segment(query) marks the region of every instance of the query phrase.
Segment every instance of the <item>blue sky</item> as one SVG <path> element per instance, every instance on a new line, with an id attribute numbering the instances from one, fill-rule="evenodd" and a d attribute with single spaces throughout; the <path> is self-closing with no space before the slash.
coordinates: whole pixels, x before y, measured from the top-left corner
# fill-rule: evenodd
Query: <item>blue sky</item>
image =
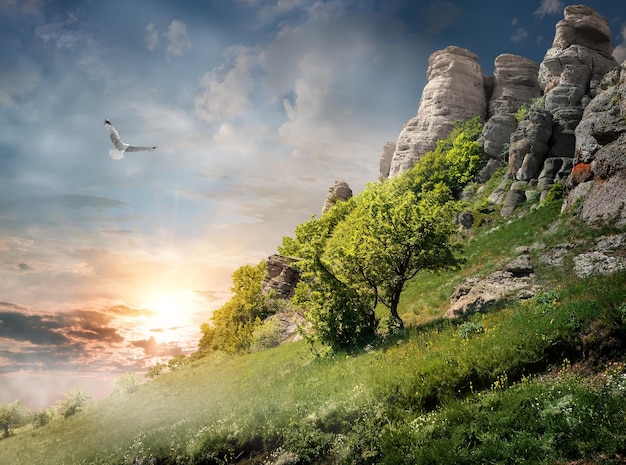
<path id="1" fill-rule="evenodd" d="M 0 402 L 21 398 L 32 404 L 46 404 L 77 382 L 101 397 L 114 376 L 127 371 L 141 371 L 158 360 L 195 348 L 199 325 L 228 296 L 232 271 L 244 264 L 253 264 L 275 252 L 283 236 L 292 234 L 296 225 L 319 212 L 328 188 L 337 180 L 346 180 L 356 193 L 377 177 L 379 155 L 386 141 L 396 139 L 405 121 L 416 113 L 425 80 L 428 55 L 451 44 L 476 52 L 485 74 L 493 73 L 493 61 L 501 52 L 518 54 L 540 61 L 550 45 L 565 4 L 560 1 L 459 1 L 166 0 L 109 1 L 0 0 L 0 339 Z M 625 7 L 614 0 L 586 1 L 609 20 L 619 61 L 626 59 L 624 44 Z M 112 146 L 102 123 L 108 117 L 127 143 L 159 146 L 155 152 L 132 153 L 117 162 L 107 155 Z M 36 378 L 51 386 L 50 393 L 28 388 Z"/>

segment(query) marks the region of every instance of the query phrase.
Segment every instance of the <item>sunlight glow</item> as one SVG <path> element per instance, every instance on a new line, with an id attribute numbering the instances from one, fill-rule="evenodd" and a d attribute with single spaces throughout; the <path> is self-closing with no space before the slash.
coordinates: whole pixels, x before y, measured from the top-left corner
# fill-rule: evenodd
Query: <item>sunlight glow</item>
<path id="1" fill-rule="evenodd" d="M 145 315 L 141 325 L 144 332 L 155 337 L 157 341 L 169 340 L 176 333 L 180 330 L 193 324 L 193 319 L 199 309 L 198 302 L 190 291 L 178 290 L 169 290 L 155 290 L 148 293 L 144 302 L 140 307 L 150 311 L 150 313 Z"/>

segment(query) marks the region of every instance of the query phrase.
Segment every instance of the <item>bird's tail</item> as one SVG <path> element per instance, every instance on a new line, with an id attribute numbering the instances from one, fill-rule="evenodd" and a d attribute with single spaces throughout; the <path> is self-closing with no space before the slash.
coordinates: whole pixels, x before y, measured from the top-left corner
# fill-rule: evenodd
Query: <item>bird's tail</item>
<path id="1" fill-rule="evenodd" d="M 111 149 L 110 151 L 109 149 L 109 155 L 112 159 L 119 160 L 120 160 L 126 157 L 125 156 L 124 153 L 117 150 L 115 150 Z"/>

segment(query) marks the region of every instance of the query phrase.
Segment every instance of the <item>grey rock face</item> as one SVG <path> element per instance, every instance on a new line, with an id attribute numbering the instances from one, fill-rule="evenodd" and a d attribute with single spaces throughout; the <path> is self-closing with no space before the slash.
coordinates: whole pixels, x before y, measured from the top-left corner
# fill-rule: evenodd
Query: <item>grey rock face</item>
<path id="1" fill-rule="evenodd" d="M 530 111 L 520 122 L 516 130 L 511 136 L 511 142 L 509 152 L 509 173 L 519 180 L 527 181 L 538 176 L 541 170 L 545 156 L 548 152 L 550 138 L 552 134 L 552 116 L 550 112 L 544 110 L 536 109 Z"/>
<path id="2" fill-rule="evenodd" d="M 388 140 L 383 147 L 379 162 L 379 168 L 378 181 L 383 180 L 389 178 L 391 164 L 394 153 L 396 149 L 396 144 Z"/>
<path id="3" fill-rule="evenodd" d="M 353 194 L 352 190 L 346 182 L 342 181 L 335 181 L 334 185 L 329 188 L 329 191 L 322 208 L 322 214 L 331 208 L 339 201 L 345 201 L 351 198 Z"/>
<path id="4" fill-rule="evenodd" d="M 277 298 L 288 299 L 293 296 L 296 286 L 300 278 L 300 271 L 292 265 L 300 259 L 274 254 L 266 259 L 267 274 L 261 284 L 263 293 L 268 294 L 273 291 Z"/>
<path id="5" fill-rule="evenodd" d="M 613 222 L 619 226 L 626 225 L 626 139 L 626 62 L 605 77 L 600 86 L 600 92 L 585 109 L 582 120 L 575 130 L 576 146 L 573 169 L 567 183 L 571 189 L 564 204 L 564 209 L 575 206 L 582 197 L 581 217 L 589 223 L 604 222 Z"/>
<path id="6" fill-rule="evenodd" d="M 487 105 L 483 73 L 475 54 L 459 47 L 451 46 L 430 55 L 427 76 L 428 82 L 422 93 L 417 115 L 405 124 L 397 140 L 396 147 L 391 164 L 389 176 L 394 177 L 411 168 L 422 155 L 435 148 L 437 140 L 444 138 L 452 128 L 455 121 L 468 119 L 479 115 L 485 117 L 487 110 Z"/>
<path id="7" fill-rule="evenodd" d="M 542 191 L 542 193 L 546 193 L 554 183 L 564 183 L 571 172 L 572 166 L 572 159 L 567 157 L 552 157 L 545 160 L 542 170 L 539 175 L 538 180 L 538 186 Z"/>
<path id="8" fill-rule="evenodd" d="M 513 113 L 500 113 L 492 116 L 485 124 L 479 142 L 486 154 L 493 159 L 505 158 L 502 156 L 508 151 L 508 147 L 511 135 L 515 130 L 517 126 L 517 121 Z"/>
<path id="9" fill-rule="evenodd" d="M 538 81 L 538 77 L 539 63 L 521 56 L 509 54 L 501 54 L 494 60 L 494 79 L 495 83 L 491 97 L 489 101 L 489 115 L 491 116 L 503 113 L 511 114 L 517 112 L 521 105 L 541 95 L 542 91 Z"/>
<path id="10" fill-rule="evenodd" d="M 550 142 L 549 157 L 572 157 L 581 145 L 585 152 L 598 150 L 592 140 L 578 141 L 577 129 L 583 117 L 583 111 L 602 89 L 602 80 L 606 73 L 615 67 L 617 63 L 611 54 L 613 50 L 608 20 L 599 14 L 592 8 L 580 5 L 565 7 L 564 18 L 557 25 L 552 47 L 548 50 L 540 66 L 538 78 L 545 94 L 545 109 L 553 114 L 554 125 Z"/>
<path id="11" fill-rule="evenodd" d="M 501 216 L 506 218 L 512 215 L 515 208 L 526 200 L 526 188 L 528 187 L 528 183 L 525 181 L 515 181 L 511 186 L 504 200 L 501 210 Z"/>

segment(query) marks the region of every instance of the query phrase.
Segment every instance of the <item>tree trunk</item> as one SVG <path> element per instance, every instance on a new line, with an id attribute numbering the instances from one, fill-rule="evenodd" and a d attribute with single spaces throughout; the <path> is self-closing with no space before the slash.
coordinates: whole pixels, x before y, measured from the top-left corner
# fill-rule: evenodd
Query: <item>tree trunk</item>
<path id="1" fill-rule="evenodd" d="M 398 313 L 398 308 L 402 286 L 400 286 L 400 289 L 394 289 L 391 300 L 390 305 L 390 329 L 394 329 L 403 330 L 404 328 L 403 320 L 400 317 Z"/>

